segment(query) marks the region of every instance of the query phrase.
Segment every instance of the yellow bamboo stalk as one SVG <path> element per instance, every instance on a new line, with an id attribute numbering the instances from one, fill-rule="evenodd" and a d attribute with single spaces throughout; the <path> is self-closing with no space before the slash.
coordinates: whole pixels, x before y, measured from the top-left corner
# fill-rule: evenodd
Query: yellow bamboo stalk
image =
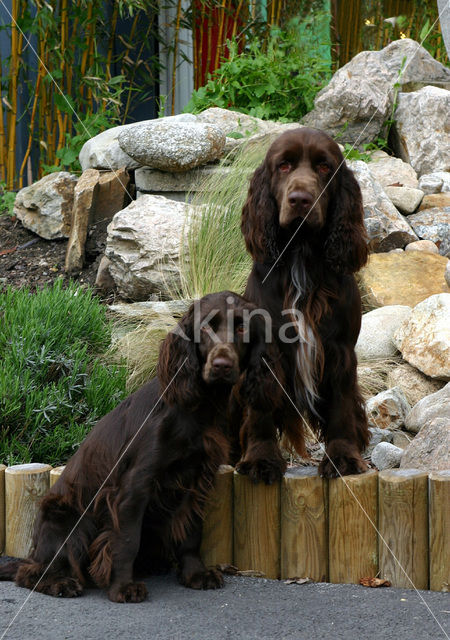
<path id="1" fill-rule="evenodd" d="M 175 29 L 174 38 L 174 45 L 172 67 L 172 85 L 171 108 L 171 115 L 175 115 L 175 105 L 176 83 L 177 59 L 178 52 L 179 36 L 180 26 L 181 12 L 181 8 L 182 0 L 178 0 L 177 5 L 177 9 Z"/>
<path id="2" fill-rule="evenodd" d="M 0 98 L 0 177 L 2 181 L 5 181 L 6 175 L 6 153 L 4 119 L 3 102 Z M 2 80 L 2 60 L 0 55 L 0 87 Z"/>
<path id="3" fill-rule="evenodd" d="M 108 46 L 107 56 L 106 73 L 106 79 L 109 81 L 111 78 L 111 68 L 113 49 L 116 32 L 117 23 L 118 17 L 119 3 L 115 1 L 114 6 L 113 13 L 111 18 L 110 35 Z"/>
<path id="4" fill-rule="evenodd" d="M 60 49 L 61 59 L 60 67 L 61 73 L 61 87 L 64 92 L 65 74 L 65 60 L 68 37 L 68 13 L 67 0 L 61 0 L 60 20 L 61 24 Z M 62 149 L 65 145 L 65 134 L 67 119 L 64 113 L 57 109 L 57 116 L 59 129 L 59 133 L 57 149 Z M 67 95 L 71 95 L 68 92 Z"/>
<path id="5" fill-rule="evenodd" d="M 212 52 L 211 50 L 212 28 L 212 19 L 210 15 L 208 15 L 207 32 L 207 51 L 206 70 L 206 74 L 210 73 L 209 72 L 211 61 L 211 56 Z"/>
<path id="6" fill-rule="evenodd" d="M 202 1 L 201 6 L 200 18 L 199 41 L 199 51 L 198 66 L 197 70 L 198 72 L 196 89 L 201 85 L 202 77 L 202 67 L 203 47 L 204 27 L 204 23 L 206 16 L 204 3 Z"/>
<path id="7" fill-rule="evenodd" d="M 19 50 L 19 35 L 17 27 L 17 21 L 19 17 L 19 0 L 12 0 L 11 43 L 10 75 L 9 80 L 9 102 L 11 106 L 8 121 L 8 138 L 7 161 L 7 177 L 6 181 L 8 190 L 12 190 L 14 186 L 15 164 L 17 108 L 17 95 L 18 65 L 20 53 Z"/>
<path id="8" fill-rule="evenodd" d="M 217 46 L 215 54 L 214 65 L 214 69 L 218 69 L 219 63 L 221 50 L 223 46 L 223 38 L 224 28 L 226 17 L 226 0 L 223 0 L 220 9 L 220 14 L 217 18 L 220 20 L 218 36 Z"/>
<path id="9" fill-rule="evenodd" d="M 232 38 L 236 37 L 238 23 L 239 21 L 240 13 L 242 9 L 243 4 L 243 0 L 240 0 L 235 15 L 232 33 Z"/>
<path id="10" fill-rule="evenodd" d="M 30 128 L 27 148 L 24 157 L 19 173 L 19 189 L 23 188 L 23 176 L 24 172 L 31 150 L 33 139 L 34 124 L 35 120 L 38 101 L 40 89 L 41 80 L 42 76 L 41 73 L 42 65 L 40 65 L 36 83 L 33 102 L 32 111 L 30 119 Z"/>

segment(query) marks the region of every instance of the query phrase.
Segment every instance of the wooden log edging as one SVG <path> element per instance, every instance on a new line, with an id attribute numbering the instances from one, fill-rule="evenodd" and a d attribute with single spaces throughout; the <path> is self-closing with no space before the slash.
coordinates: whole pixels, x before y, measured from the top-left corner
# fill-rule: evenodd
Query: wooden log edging
<path id="1" fill-rule="evenodd" d="M 241 570 L 261 572 L 269 578 L 302 578 L 339 583 L 358 583 L 360 578 L 378 576 L 389 580 L 394 587 L 448 591 L 450 587 L 450 470 L 430 473 L 413 470 L 370 471 L 365 474 L 327 480 L 319 477 L 315 467 L 300 467 L 289 469 L 281 482 L 271 486 L 255 485 L 245 476 L 238 475 L 231 467 L 221 467 L 206 510 L 201 554 L 207 566 L 228 564 L 237 566 Z M 27 555 L 31 543 L 32 525 L 40 499 L 65 468 L 34 464 L 11 467 L 0 466 L 0 553 L 19 556 Z"/>

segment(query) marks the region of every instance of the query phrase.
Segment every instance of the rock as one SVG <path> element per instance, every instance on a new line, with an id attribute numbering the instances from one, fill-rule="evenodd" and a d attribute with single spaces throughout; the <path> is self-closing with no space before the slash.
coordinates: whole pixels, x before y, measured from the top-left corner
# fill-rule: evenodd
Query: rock
<path id="1" fill-rule="evenodd" d="M 55 172 L 45 176 L 40 180 L 20 190 L 17 194 L 14 205 L 14 214 L 22 223 L 25 228 L 29 229 L 43 238 L 50 240 L 58 238 L 67 238 L 70 234 L 72 211 L 74 195 L 74 190 L 78 177 L 67 172 Z"/>
<path id="2" fill-rule="evenodd" d="M 405 187 L 409 187 L 414 189 L 418 189 L 418 181 L 416 172 L 411 166 L 399 158 L 390 156 L 383 152 L 384 155 L 376 154 L 372 154 L 371 159 L 368 165 L 368 169 L 376 181 L 380 183 L 383 188 L 395 185 Z"/>
<path id="3" fill-rule="evenodd" d="M 450 111 L 450 91 L 432 86 L 427 86 L 415 92 L 409 93 L 398 93 L 398 104 L 394 117 L 394 124 L 392 128 L 394 149 L 397 155 L 413 166 L 419 175 L 437 171 L 450 171 L 450 130 L 448 126 L 448 115 Z"/>
<path id="4" fill-rule="evenodd" d="M 144 195 L 116 214 L 108 227 L 108 234 L 105 254 L 111 262 L 109 269 L 120 294 L 126 298 L 133 300 L 144 300 L 154 293 L 164 298 L 169 297 L 174 288 L 179 286 L 179 257 L 180 243 L 189 208 L 186 204 L 170 200 L 161 196 Z"/>
<path id="5" fill-rule="evenodd" d="M 450 380 L 450 293 L 441 293 L 427 298 L 415 306 L 409 317 L 394 334 L 393 341 L 401 352 L 404 359 L 430 377 L 445 380 Z"/>
<path id="6" fill-rule="evenodd" d="M 132 195 L 129 191 L 129 175 L 125 167 L 112 172 L 101 172 L 99 178 L 99 183 L 96 201 L 92 219 L 89 220 L 90 224 L 98 224 L 106 221 L 109 222 L 116 213 L 124 208 L 129 201 L 132 200 Z"/>
<path id="7" fill-rule="evenodd" d="M 87 169 L 80 177 L 75 187 L 72 220 L 72 226 L 65 258 L 65 271 L 68 273 L 75 273 L 83 268 L 85 249 L 89 220 L 95 205 L 95 201 L 98 189 L 99 179 L 100 175 L 98 170 L 94 169 Z"/>
<path id="8" fill-rule="evenodd" d="M 396 446 L 388 442 L 380 442 L 374 449 L 371 456 L 371 463 L 380 471 L 399 467 L 404 453 L 402 448 Z"/>
<path id="9" fill-rule="evenodd" d="M 409 435 L 403 431 L 394 431 L 393 434 L 392 444 L 395 446 L 400 448 L 404 450 L 407 446 L 408 447 L 414 436 Z"/>
<path id="10" fill-rule="evenodd" d="M 442 209 L 434 208 L 419 212 L 408 217 L 408 220 L 419 238 L 430 240 L 438 246 L 440 255 L 450 256 L 450 206 Z"/>
<path id="11" fill-rule="evenodd" d="M 406 363 L 401 363 L 396 367 L 388 371 L 386 379 L 386 386 L 391 387 L 397 386 L 402 390 L 409 404 L 413 407 L 423 398 L 440 390 L 445 383 L 441 381 L 432 379 L 426 376 L 414 367 Z"/>
<path id="12" fill-rule="evenodd" d="M 400 464 L 401 468 L 406 468 L 423 469 L 427 471 L 437 471 L 450 469 L 450 419 L 438 417 L 425 425 L 405 450 Z"/>
<path id="13" fill-rule="evenodd" d="M 417 433 L 425 426 L 437 418 L 443 418 L 450 422 L 450 383 L 447 383 L 443 388 L 431 394 L 424 397 L 416 403 L 406 417 L 405 424 L 406 429 L 413 433 Z"/>
<path id="14" fill-rule="evenodd" d="M 419 207 L 419 211 L 436 207 L 438 208 L 442 208 L 446 207 L 450 208 L 450 192 L 442 192 L 433 194 L 425 195 Z"/>
<path id="15" fill-rule="evenodd" d="M 135 169 L 140 165 L 132 158 L 120 148 L 118 141 L 120 133 L 131 130 L 134 127 L 143 125 L 155 122 L 155 120 L 147 120 L 139 122 L 110 128 L 88 140 L 83 146 L 79 155 L 79 160 L 83 171 L 89 168 L 105 169 L 111 171 L 117 170 L 121 168 L 130 169 Z M 186 122 L 195 122 L 197 117 L 192 114 L 182 114 L 175 116 L 166 117 L 159 120 L 172 120 Z"/>
<path id="16" fill-rule="evenodd" d="M 169 120 L 165 118 L 137 125 L 120 133 L 118 139 L 120 148 L 142 165 L 166 171 L 186 171 L 195 167 L 218 159 L 222 154 L 225 143 L 225 136 L 221 129 L 213 125 L 199 122 L 186 122 Z"/>
<path id="17" fill-rule="evenodd" d="M 425 174 L 420 177 L 419 182 L 419 188 L 426 194 L 434 194 L 442 192 L 450 192 L 450 172 L 439 171 L 428 174 Z"/>
<path id="18" fill-rule="evenodd" d="M 359 361 L 371 360 L 391 357 L 397 353 L 397 349 L 392 340 L 392 336 L 402 323 L 409 315 L 411 311 L 411 307 L 402 305 L 391 305 L 379 308 L 364 314 L 362 317 L 361 329 L 355 349 Z"/>
<path id="19" fill-rule="evenodd" d="M 359 161 L 352 161 L 347 164 L 353 171 L 361 189 L 362 193 L 366 229 L 369 237 L 369 246 L 372 251 L 388 251 L 395 248 L 402 248 L 407 244 L 418 239 L 416 235 L 406 220 L 397 210 L 379 183 L 373 177 L 366 163 Z"/>
<path id="20" fill-rule="evenodd" d="M 381 429 L 397 429 L 404 426 L 406 417 L 411 408 L 403 392 L 400 387 L 394 387 L 379 393 L 367 401 L 366 407 L 369 425 L 377 427 Z"/>
<path id="21" fill-rule="evenodd" d="M 395 82 L 401 85 L 426 78 L 430 82 L 450 81 L 450 70 L 438 62 L 418 43 L 409 39 L 402 39 L 393 42 L 380 51 L 363 51 L 336 72 L 328 85 L 316 95 L 314 110 L 301 119 L 303 124 L 326 130 L 332 136 L 341 135 L 341 141 L 360 145 L 371 142 L 380 134 L 384 132 L 385 122 L 391 115 Z M 401 67 L 405 70 L 400 74 Z"/>
<path id="22" fill-rule="evenodd" d="M 417 209 L 421 202 L 424 194 L 421 190 L 403 186 L 387 186 L 385 189 L 386 194 L 397 209 L 402 213 L 406 215 L 412 213 Z"/>
<path id="23" fill-rule="evenodd" d="M 115 291 L 115 284 L 109 270 L 110 262 L 106 256 L 102 256 L 97 272 L 95 283 L 96 288 L 100 290 L 105 293 L 109 293 Z"/>
<path id="24" fill-rule="evenodd" d="M 233 171 L 233 167 L 228 167 L 213 165 L 208 165 L 181 172 L 168 172 L 146 167 L 141 167 L 135 171 L 135 180 L 138 196 L 144 193 L 151 193 L 157 195 L 163 195 L 168 198 L 175 199 L 177 194 L 181 194 L 183 201 L 185 201 L 185 194 L 200 191 L 205 191 L 208 187 L 208 181 L 215 173 L 225 178 Z"/>
<path id="25" fill-rule="evenodd" d="M 366 457 L 370 456 L 374 448 L 381 442 L 393 442 L 393 432 L 388 429 L 382 429 L 374 427 L 369 427 L 370 440 L 368 445 L 364 451 L 364 456 Z"/>
<path id="26" fill-rule="evenodd" d="M 405 246 L 405 251 L 421 251 L 429 253 L 439 254 L 439 250 L 435 243 L 429 240 L 419 240 L 409 244 Z"/>
<path id="27" fill-rule="evenodd" d="M 399 253 L 370 254 L 368 264 L 358 272 L 358 278 L 365 305 L 369 307 L 379 307 L 389 305 L 406 305 L 412 307 L 433 294 L 450 292 L 444 277 L 447 260 L 442 256 L 429 253 L 414 251 L 403 252 Z"/>
<path id="28" fill-rule="evenodd" d="M 166 301 L 146 301 L 131 303 L 124 303 L 109 305 L 108 310 L 120 320 L 134 320 L 140 322 L 152 321 L 157 317 L 165 318 L 168 316 L 181 317 L 188 309 L 192 301 L 190 300 L 170 300 Z"/>
<path id="29" fill-rule="evenodd" d="M 445 273 L 445 280 L 450 289 L 450 261 L 448 261 L 446 266 Z"/>

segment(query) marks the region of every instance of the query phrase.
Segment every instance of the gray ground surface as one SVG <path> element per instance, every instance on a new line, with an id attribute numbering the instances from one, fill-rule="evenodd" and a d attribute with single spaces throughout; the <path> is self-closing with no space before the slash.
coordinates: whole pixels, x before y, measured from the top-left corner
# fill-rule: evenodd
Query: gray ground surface
<path id="1" fill-rule="evenodd" d="M 450 638 L 450 594 L 421 591 L 424 602 L 415 591 L 386 588 L 373 589 L 352 585 L 313 584 L 301 585 L 287 585 L 282 582 L 254 578 L 226 577 L 226 584 L 223 590 L 199 592 L 187 589 L 177 584 L 174 575 L 153 577 L 146 582 L 150 592 L 149 600 L 140 604 L 112 604 L 103 591 L 89 590 L 79 599 L 57 599 L 35 593 L 31 596 L 6 634 L 6 629 L 30 592 L 10 583 L 0 582 L 0 639 L 33 640 L 40 638 L 47 640 L 80 639 L 84 640 L 147 639 L 155 640 L 290 639 L 325 640 L 331 639 L 360 640 L 434 640 Z M 429 608 L 443 628 L 444 632 L 432 616 Z"/>

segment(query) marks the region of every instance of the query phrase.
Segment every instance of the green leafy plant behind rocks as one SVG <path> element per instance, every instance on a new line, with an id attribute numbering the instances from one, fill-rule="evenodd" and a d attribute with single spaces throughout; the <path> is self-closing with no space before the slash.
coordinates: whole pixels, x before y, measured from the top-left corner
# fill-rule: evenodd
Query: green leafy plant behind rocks
<path id="1" fill-rule="evenodd" d="M 228 60 L 224 60 L 205 85 L 194 92 L 185 111 L 196 113 L 213 106 L 234 109 L 264 119 L 287 121 L 299 120 L 305 113 L 312 109 L 315 95 L 331 78 L 331 62 L 328 48 L 321 35 L 317 36 L 317 25 L 322 22 L 328 23 L 329 17 L 324 12 L 302 19 L 293 19 L 285 30 L 273 26 L 265 48 L 259 39 L 250 40 L 244 51 L 240 52 L 237 42 L 227 42 L 230 53 Z M 314 21 L 315 31 L 311 28 Z"/>
<path id="2" fill-rule="evenodd" d="M 125 396 L 126 373 L 122 366 L 109 365 L 100 358 L 110 344 L 110 327 L 105 315 L 105 309 L 89 290 L 83 290 L 72 283 L 64 290 L 61 281 L 34 294 L 27 289 L 14 290 L 9 287 L 0 297 L 0 461 L 6 464 L 37 462 L 56 464 L 66 462 L 97 420 L 116 406 Z"/>

